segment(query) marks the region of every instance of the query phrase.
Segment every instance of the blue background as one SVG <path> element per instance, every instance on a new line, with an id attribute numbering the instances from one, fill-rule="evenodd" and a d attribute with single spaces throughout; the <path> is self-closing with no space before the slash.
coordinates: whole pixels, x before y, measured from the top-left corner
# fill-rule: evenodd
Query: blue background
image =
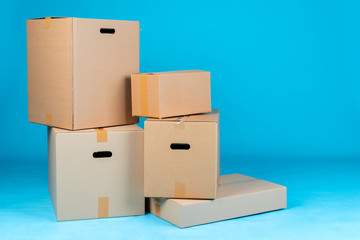
<path id="1" fill-rule="evenodd" d="M 280 1 L 253 0 L 249 1 L 69 1 L 5 1 L 1 2 L 0 15 L 1 22 L 0 123 L 2 127 L 0 141 L 0 239 L 48 239 L 81 238 L 96 239 L 101 237 L 114 238 L 176 238 L 193 237 L 206 239 L 215 238 L 241 237 L 245 239 L 353 239 L 360 238 L 360 93 L 360 26 L 359 3 L 355 1 L 312 1 L 308 0 Z M 222 174 L 237 172 L 288 186 L 288 209 L 280 211 L 184 229 L 180 229 L 150 214 L 144 216 L 57 223 L 47 188 L 47 162 L 46 127 L 27 122 L 26 19 L 45 16 L 63 16 L 106 19 L 139 20 L 141 28 L 141 72 L 148 72 L 193 69 L 209 70 L 212 74 L 212 107 L 221 109 L 221 158 Z"/>

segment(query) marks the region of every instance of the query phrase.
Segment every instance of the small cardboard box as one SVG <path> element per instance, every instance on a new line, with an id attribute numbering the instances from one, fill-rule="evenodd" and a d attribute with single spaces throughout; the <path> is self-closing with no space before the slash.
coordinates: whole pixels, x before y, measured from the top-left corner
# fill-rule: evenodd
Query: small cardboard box
<path id="1" fill-rule="evenodd" d="M 139 22 L 135 21 L 102 20 L 92 19 L 67 18 L 44 18 L 27 20 L 27 49 L 28 71 L 28 118 L 30 122 L 63 128 L 72 130 L 130 124 L 138 122 L 138 117 L 132 117 L 131 110 L 131 73 L 139 71 Z"/>
<path id="2" fill-rule="evenodd" d="M 136 215 L 144 214 L 143 167 L 143 129 L 135 125 L 128 125 L 115 127 L 74 131 L 70 131 L 52 127 L 48 127 L 48 150 L 49 172 L 49 190 L 58 221 L 110 217 Z"/>
<path id="3" fill-rule="evenodd" d="M 218 193 L 218 198 L 214 200 L 171 199 L 159 198 L 150 198 L 150 211 L 151 213 L 168 221 L 181 228 L 229 219 L 256 214 L 286 208 L 287 202 L 286 192 L 286 187 L 269 182 L 238 174 L 224 175 L 220 177 L 220 183 Z"/>
<path id="4" fill-rule="evenodd" d="M 211 112 L 211 100 L 210 77 L 210 72 L 197 70 L 189 70 L 187 71 L 180 71 L 168 72 L 132 74 L 131 76 L 132 104 L 132 112 L 133 116 L 160 118 L 193 114 Z"/>
<path id="5" fill-rule="evenodd" d="M 217 187 L 220 168 L 219 110 L 214 110 L 210 113 L 163 119 L 149 119 L 145 121 L 144 172 L 144 188 L 146 197 L 187 198 L 212 199 L 216 198 L 217 194 Z"/>

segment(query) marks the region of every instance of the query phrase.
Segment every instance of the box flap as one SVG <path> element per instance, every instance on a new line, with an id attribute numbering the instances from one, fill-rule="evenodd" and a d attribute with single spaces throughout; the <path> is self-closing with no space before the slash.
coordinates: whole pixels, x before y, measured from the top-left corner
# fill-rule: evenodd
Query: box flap
<path id="1" fill-rule="evenodd" d="M 160 119 L 156 119 L 150 118 L 145 121 L 165 121 L 184 122 L 219 122 L 219 110 L 217 109 L 213 109 L 212 112 L 208 113 L 200 114 L 189 115 L 185 116 L 175 117 Z"/>
<path id="2" fill-rule="evenodd" d="M 111 127 L 102 128 L 108 132 L 125 131 L 142 131 L 144 130 L 140 127 L 134 124 L 130 124 L 132 125 L 127 125 Z M 53 127 L 54 131 L 57 133 L 75 133 L 92 132 L 96 132 L 96 130 L 94 128 L 90 129 L 86 129 L 74 131 L 58 128 Z"/>

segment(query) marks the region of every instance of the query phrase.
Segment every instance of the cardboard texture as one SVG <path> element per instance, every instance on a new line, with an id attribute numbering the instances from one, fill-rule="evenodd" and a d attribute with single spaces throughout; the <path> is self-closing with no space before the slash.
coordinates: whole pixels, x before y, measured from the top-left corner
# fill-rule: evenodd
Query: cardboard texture
<path id="1" fill-rule="evenodd" d="M 139 72 L 139 21 L 126 21 L 68 18 L 43 18 L 27 20 L 28 94 L 28 118 L 30 122 L 63 128 L 72 130 L 129 124 L 138 122 L 138 117 L 132 117 L 131 108 L 131 82 L 130 77 L 132 72 Z"/>
<path id="2" fill-rule="evenodd" d="M 211 100 L 210 77 L 210 72 L 197 70 L 189 70 L 187 71 L 181 71 L 167 72 L 132 74 L 131 77 L 132 103 L 132 112 L 133 116 L 137 116 L 159 118 L 211 112 Z"/>
<path id="3" fill-rule="evenodd" d="M 146 197 L 187 198 L 212 199 L 216 198 L 217 194 L 217 190 L 218 178 L 220 170 L 220 144 L 219 111 L 214 109 L 211 113 L 164 119 L 149 119 L 145 121 L 144 177 L 144 189 Z"/>
<path id="4" fill-rule="evenodd" d="M 106 128 L 98 130 L 91 129 L 87 130 L 71 131 L 52 127 L 48 127 L 48 150 L 49 172 L 49 190 L 58 221 L 108 217 L 138 215 L 144 214 L 145 202 L 143 187 L 143 130 L 135 125 L 122 126 Z"/>
<path id="5" fill-rule="evenodd" d="M 169 199 L 161 198 L 150 198 L 150 209 L 151 213 L 168 221 L 181 228 L 229 219 L 251 215 L 281 209 L 286 208 L 287 204 L 286 187 L 266 181 L 257 179 L 239 174 L 232 174 L 220 176 L 220 183 L 218 191 L 218 198 L 214 200 Z"/>

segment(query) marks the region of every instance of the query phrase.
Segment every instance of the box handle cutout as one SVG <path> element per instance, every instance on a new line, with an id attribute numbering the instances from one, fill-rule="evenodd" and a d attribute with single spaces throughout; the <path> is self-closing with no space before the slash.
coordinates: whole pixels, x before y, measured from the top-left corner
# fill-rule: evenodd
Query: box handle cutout
<path id="1" fill-rule="evenodd" d="M 113 28 L 101 28 L 100 31 L 101 34 L 114 34 L 115 33 L 115 29 Z"/>
<path id="2" fill-rule="evenodd" d="M 94 152 L 93 155 L 94 158 L 110 158 L 112 156 L 112 152 L 110 151 L 101 151 L 97 152 Z"/>
<path id="3" fill-rule="evenodd" d="M 170 146 L 171 149 L 174 150 L 189 150 L 190 148 L 190 144 L 184 143 L 172 143 Z"/>

